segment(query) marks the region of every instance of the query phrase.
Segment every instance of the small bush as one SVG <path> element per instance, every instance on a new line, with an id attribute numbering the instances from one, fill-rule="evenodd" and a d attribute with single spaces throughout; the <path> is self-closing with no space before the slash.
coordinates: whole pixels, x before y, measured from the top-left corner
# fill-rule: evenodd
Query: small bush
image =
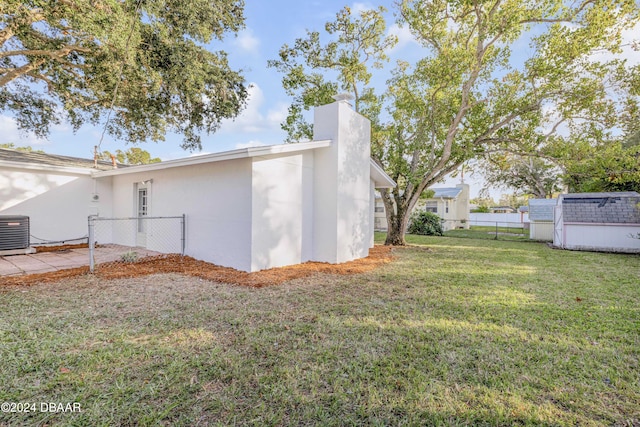
<path id="1" fill-rule="evenodd" d="M 440 217 L 432 212 L 420 211 L 422 212 L 414 212 L 411 216 L 409 223 L 408 231 L 410 234 L 443 236 L 443 231 Z"/>
<path id="2" fill-rule="evenodd" d="M 125 262 L 130 263 L 136 262 L 138 258 L 138 253 L 130 250 L 131 251 L 126 252 L 121 255 L 121 261 Z"/>

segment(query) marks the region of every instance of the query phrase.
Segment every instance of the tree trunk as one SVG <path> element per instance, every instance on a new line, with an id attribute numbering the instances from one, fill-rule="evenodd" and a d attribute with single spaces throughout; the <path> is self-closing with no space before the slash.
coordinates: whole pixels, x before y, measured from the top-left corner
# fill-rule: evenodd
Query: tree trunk
<path id="1" fill-rule="evenodd" d="M 404 209 L 400 206 L 397 206 L 397 213 L 391 213 L 391 215 L 387 215 L 388 228 L 387 235 L 384 245 L 401 246 L 407 245 L 404 237 L 407 227 L 409 215 L 409 210 Z"/>

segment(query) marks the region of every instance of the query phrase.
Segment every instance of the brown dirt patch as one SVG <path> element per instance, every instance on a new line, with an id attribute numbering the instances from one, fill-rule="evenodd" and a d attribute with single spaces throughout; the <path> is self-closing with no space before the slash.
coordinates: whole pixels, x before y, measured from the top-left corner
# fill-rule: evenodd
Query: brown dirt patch
<path id="1" fill-rule="evenodd" d="M 377 245 L 369 251 L 369 257 L 340 264 L 333 264 L 317 262 L 308 262 L 297 265 L 275 268 L 252 273 L 243 272 L 228 267 L 224 267 L 198 260 L 187 256 L 167 255 L 146 258 L 134 263 L 112 263 L 98 266 L 94 275 L 99 278 L 108 279 L 128 278 L 165 273 L 178 273 L 213 281 L 255 287 L 261 287 L 275 285 L 291 280 L 301 278 L 320 273 L 345 275 L 362 273 L 370 271 L 383 264 L 389 262 L 393 259 L 391 246 L 386 246 Z M 89 267 L 82 267 L 53 272 L 23 276 L 9 277 L 2 279 L 2 285 L 32 285 L 38 283 L 50 283 L 59 281 L 63 279 L 89 274 Z"/>

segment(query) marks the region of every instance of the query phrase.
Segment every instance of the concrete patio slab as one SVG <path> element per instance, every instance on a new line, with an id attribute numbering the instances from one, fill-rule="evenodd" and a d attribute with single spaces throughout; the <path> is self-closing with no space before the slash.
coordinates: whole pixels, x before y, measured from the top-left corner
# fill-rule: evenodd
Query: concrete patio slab
<path id="1" fill-rule="evenodd" d="M 89 266 L 89 248 L 78 248 L 49 252 L 44 252 L 32 254 L 4 256 L 0 256 L 0 282 L 2 277 L 43 273 L 73 268 Z M 131 251 L 136 252 L 138 259 L 163 254 L 142 248 L 134 248 L 116 245 L 104 245 L 94 249 L 94 257 L 96 264 L 115 262 L 120 262 L 124 253 Z"/>
<path id="2" fill-rule="evenodd" d="M 0 276 L 8 276 L 12 275 L 23 274 L 23 271 L 10 262 L 6 261 L 2 258 L 0 258 Z"/>

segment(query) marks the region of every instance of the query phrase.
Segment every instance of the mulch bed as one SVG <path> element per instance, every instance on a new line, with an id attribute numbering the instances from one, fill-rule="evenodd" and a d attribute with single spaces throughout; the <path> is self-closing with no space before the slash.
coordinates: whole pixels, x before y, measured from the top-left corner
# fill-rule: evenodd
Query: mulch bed
<path id="1" fill-rule="evenodd" d="M 109 279 L 130 278 L 154 274 L 171 273 L 179 273 L 212 281 L 254 287 L 261 287 L 275 285 L 291 280 L 301 278 L 320 273 L 346 275 L 363 273 L 372 270 L 381 265 L 389 262 L 393 259 L 391 246 L 386 246 L 377 245 L 370 250 L 368 257 L 340 264 L 332 264 L 317 262 L 308 262 L 296 265 L 276 268 L 250 273 L 239 271 L 232 268 L 219 266 L 186 256 L 182 257 L 178 255 L 167 255 L 145 258 L 134 263 L 114 263 L 99 265 L 94 274 L 98 278 Z M 38 283 L 50 283 L 73 277 L 89 274 L 89 267 L 81 267 L 53 272 L 23 276 L 8 277 L 0 279 L 1 285 L 32 285 Z"/>
<path id="2" fill-rule="evenodd" d="M 51 252 L 61 252 L 68 251 L 72 249 L 88 248 L 88 243 L 82 243 L 80 244 L 69 244 L 53 246 L 34 246 L 36 253 Z"/>

